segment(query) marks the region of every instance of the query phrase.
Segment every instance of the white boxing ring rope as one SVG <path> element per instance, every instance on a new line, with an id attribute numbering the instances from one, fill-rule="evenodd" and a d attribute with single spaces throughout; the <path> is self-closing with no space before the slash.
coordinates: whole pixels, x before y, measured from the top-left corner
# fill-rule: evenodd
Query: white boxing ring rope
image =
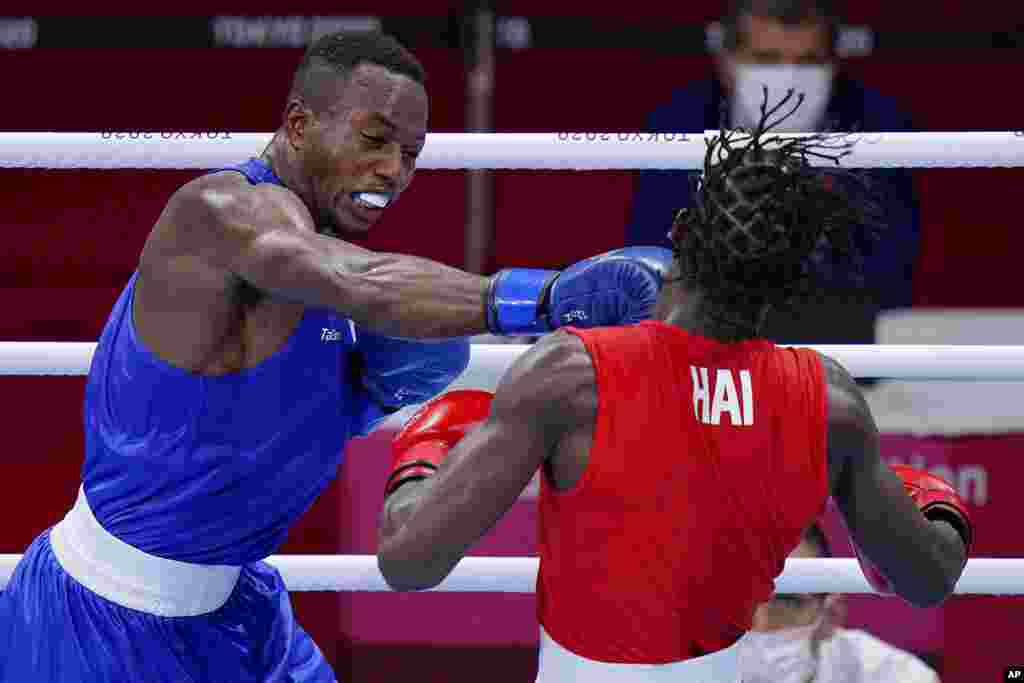
<path id="1" fill-rule="evenodd" d="M 919 380 L 1024 381 L 1024 346 L 930 345 L 807 345 L 841 363 L 854 377 L 891 378 Z M 0 375 L 86 375 L 96 345 L 92 342 L 0 342 Z M 470 385 L 493 387 L 515 359 L 529 347 L 521 344 L 472 344 L 470 362 L 465 378 Z"/>
<path id="2" fill-rule="evenodd" d="M 377 557 L 370 555 L 275 555 L 266 560 L 279 570 L 289 591 L 380 592 L 390 591 L 377 567 Z M 431 592 L 534 593 L 539 560 L 531 557 L 468 557 L 461 560 L 451 574 Z M 827 559 L 787 559 L 783 574 L 775 580 L 778 593 L 826 593 L 873 594 L 855 559 L 831 558 Z M 1011 559 L 971 558 L 955 589 L 957 595 L 991 595 L 1008 596 L 1024 594 L 1024 559 Z M 0 555 L 0 590 L 5 586 L 21 555 Z"/>
<path id="3" fill-rule="evenodd" d="M 818 345 L 809 346 L 838 360 L 856 377 L 957 380 L 1024 380 L 1024 346 Z M 280 570 L 289 591 L 389 591 L 372 555 L 276 555 L 267 559 Z M 526 557 L 467 557 L 460 562 L 449 577 L 433 591 L 534 593 L 538 559 Z M 27 342 L 0 342 L 0 375 L 87 375 L 95 343 Z M 777 591 L 797 593 L 872 593 L 854 559 L 787 559 L 784 573 L 777 579 Z M 971 558 L 956 588 L 956 594 L 1003 595 L 1024 595 L 1024 559 Z M 528 345 L 473 345 L 471 349 L 470 366 L 457 383 L 492 389 L 499 378 Z M 0 587 L 5 585 L 21 555 L 0 555 Z"/>
<path id="4" fill-rule="evenodd" d="M 421 169 L 637 170 L 642 169 L 697 169 L 703 166 L 706 149 L 705 140 L 718 131 L 707 131 L 702 134 L 660 134 L 629 132 L 563 133 L 431 133 L 416 166 Z M 0 168 L 169 169 L 207 169 L 229 165 L 259 154 L 271 139 L 272 133 L 209 132 L 205 133 L 160 132 L 96 133 L 0 132 Z M 1024 167 L 1024 137 L 1019 131 L 1002 132 L 916 132 L 833 134 L 835 138 L 857 142 L 842 163 L 843 167 L 886 168 Z M 830 161 L 810 159 L 812 164 L 829 165 Z"/>
<path id="5" fill-rule="evenodd" d="M 641 170 L 646 169 L 698 169 L 703 167 L 707 139 L 718 131 L 701 134 L 599 133 L 503 134 L 499 133 L 429 134 L 417 166 L 421 169 Z M 208 169 L 232 164 L 261 152 L 271 139 L 271 133 L 181 132 L 82 133 L 0 132 L 0 168 L 109 169 Z M 1024 132 L 873 133 L 835 134 L 836 141 L 856 142 L 842 162 L 843 167 L 893 168 L 1024 167 Z M 841 362 L 854 376 L 926 380 L 1024 380 L 1024 346 L 836 346 L 811 346 Z M 278 555 L 270 557 L 290 591 L 388 591 L 373 556 Z M 436 591 L 534 593 L 538 559 L 530 557 L 469 557 L 462 560 Z M 95 343 L 34 343 L 0 342 L 0 375 L 87 375 Z M 778 593 L 872 593 L 854 559 L 789 559 L 776 582 Z M 1024 595 L 1024 559 L 971 558 L 955 590 L 955 594 Z M 463 385 L 492 388 L 502 373 L 527 347 L 520 345 L 472 345 L 470 367 L 461 379 Z M 8 582 L 20 555 L 0 555 L 0 589 Z M 827 160 L 811 160 L 814 164 L 829 165 Z"/>

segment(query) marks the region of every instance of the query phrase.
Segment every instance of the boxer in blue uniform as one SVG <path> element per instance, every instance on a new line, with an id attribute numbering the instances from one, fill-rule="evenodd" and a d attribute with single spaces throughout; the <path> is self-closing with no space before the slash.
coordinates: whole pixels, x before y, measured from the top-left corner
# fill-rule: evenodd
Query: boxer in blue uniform
<path id="1" fill-rule="evenodd" d="M 436 395 L 466 367 L 469 334 L 541 334 L 568 322 L 578 327 L 636 322 L 649 316 L 671 257 L 669 250 L 637 248 L 594 257 L 560 272 L 514 268 L 484 278 L 420 258 L 370 252 L 341 239 L 344 234 L 367 231 L 409 184 L 428 129 L 423 69 L 395 40 L 380 34 L 334 34 L 314 42 L 297 70 L 281 126 L 260 158 L 198 177 L 171 196 L 102 332 L 86 384 L 84 415 L 86 454 L 78 500 L 64 519 L 32 542 L 0 597 L 0 681 L 16 683 L 334 682 L 335 676 L 319 650 L 295 620 L 280 574 L 261 560 L 279 548 L 289 528 L 335 475 L 347 440 L 370 429 L 387 413 Z"/>

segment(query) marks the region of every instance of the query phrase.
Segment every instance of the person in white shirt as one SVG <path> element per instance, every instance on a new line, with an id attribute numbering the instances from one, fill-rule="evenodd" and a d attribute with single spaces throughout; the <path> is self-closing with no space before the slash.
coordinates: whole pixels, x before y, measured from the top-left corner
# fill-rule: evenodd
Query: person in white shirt
<path id="1" fill-rule="evenodd" d="M 841 597 L 837 595 L 777 595 L 757 608 L 753 621 L 753 629 L 741 639 L 739 652 L 742 683 L 941 683 L 937 673 L 912 654 L 894 647 L 864 631 L 844 628 L 841 624 Z M 827 540 L 820 526 L 814 524 L 805 531 L 801 542 L 789 557 L 794 558 L 831 557 Z"/>

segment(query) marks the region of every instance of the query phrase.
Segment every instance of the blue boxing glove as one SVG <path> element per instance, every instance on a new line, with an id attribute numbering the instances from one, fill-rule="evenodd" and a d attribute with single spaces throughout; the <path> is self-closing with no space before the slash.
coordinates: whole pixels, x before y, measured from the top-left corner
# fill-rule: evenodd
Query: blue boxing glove
<path id="1" fill-rule="evenodd" d="M 565 325 L 587 328 L 635 323 L 650 318 L 664 279 L 672 266 L 673 254 L 671 250 L 659 247 L 627 247 L 584 260 L 561 272 L 535 269 L 504 269 L 491 279 L 487 302 L 488 327 L 492 333 L 502 335 L 538 335 L 547 333 Z"/>
<path id="2" fill-rule="evenodd" d="M 441 392 L 465 370 L 469 362 L 470 351 L 468 338 L 456 338 L 434 341 L 415 340 L 379 335 L 357 326 L 355 350 L 357 358 L 358 381 L 383 409 L 393 411 L 409 405 L 427 401 Z"/>

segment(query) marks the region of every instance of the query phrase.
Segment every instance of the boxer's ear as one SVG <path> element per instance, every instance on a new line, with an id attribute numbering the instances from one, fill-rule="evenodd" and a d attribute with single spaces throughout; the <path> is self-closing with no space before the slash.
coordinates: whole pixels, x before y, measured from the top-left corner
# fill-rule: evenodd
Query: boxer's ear
<path id="1" fill-rule="evenodd" d="M 313 112 L 300 97 L 290 97 L 284 111 L 284 129 L 289 144 L 293 149 L 300 150 L 306 146 L 308 128 L 312 122 Z"/>

